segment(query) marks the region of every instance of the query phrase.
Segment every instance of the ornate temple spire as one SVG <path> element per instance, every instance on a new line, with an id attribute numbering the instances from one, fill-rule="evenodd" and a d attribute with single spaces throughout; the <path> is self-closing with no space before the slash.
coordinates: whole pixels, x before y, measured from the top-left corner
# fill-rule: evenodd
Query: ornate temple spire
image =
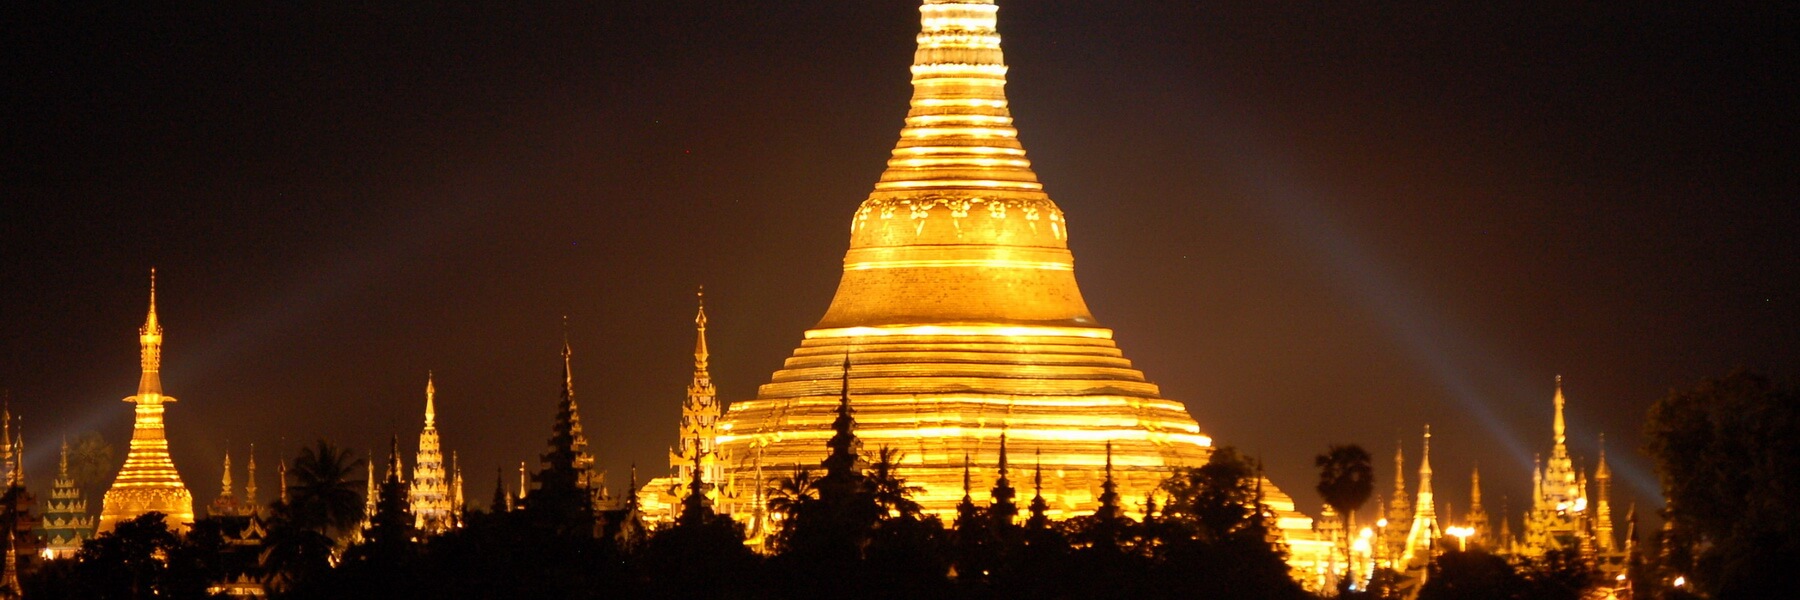
<path id="1" fill-rule="evenodd" d="M 837 481 L 856 477 L 859 458 L 860 441 L 856 437 L 854 431 L 856 424 L 851 406 L 850 389 L 850 374 L 851 364 L 850 355 L 846 353 L 843 360 L 840 396 L 835 419 L 832 424 L 834 435 L 826 442 L 831 453 L 821 462 L 826 471 L 825 478 Z"/>
<path id="2" fill-rule="evenodd" d="M 452 451 L 450 476 L 451 502 L 450 510 L 451 526 L 460 527 L 462 523 L 463 515 L 466 510 L 466 504 L 464 496 L 464 481 L 457 458 L 457 453 Z"/>
<path id="3" fill-rule="evenodd" d="M 155 304 L 155 272 L 152 268 L 149 307 L 145 323 L 139 330 L 141 375 L 137 394 L 123 399 L 134 404 L 135 417 L 132 437 L 124 465 L 103 497 L 99 528 L 100 532 L 110 531 L 119 523 L 151 511 L 165 513 L 172 529 L 183 530 L 194 520 L 192 496 L 182 482 L 170 455 L 164 420 L 165 404 L 175 402 L 175 398 L 164 395 L 160 375 L 163 334 Z"/>
<path id="4" fill-rule="evenodd" d="M 366 462 L 366 483 L 364 516 L 360 530 L 368 530 L 372 524 L 372 519 L 376 512 L 379 495 L 372 450 L 370 450 Z"/>
<path id="5" fill-rule="evenodd" d="M 1037 450 L 1033 476 L 1034 496 L 1029 505 L 1030 516 L 1027 521 L 1027 527 L 1034 529 L 1041 529 L 1049 527 L 1049 520 L 1047 514 L 1048 504 L 1042 493 L 1042 465 L 1041 450 Z"/>
<path id="6" fill-rule="evenodd" d="M 1402 562 L 1412 566 L 1422 566 L 1428 558 L 1433 541 L 1439 532 L 1431 481 L 1432 472 L 1429 461 L 1430 427 L 1426 425 L 1424 431 L 1421 464 L 1419 471 L 1420 482 L 1415 502 L 1411 528 L 1408 533 L 1407 540 Z"/>
<path id="7" fill-rule="evenodd" d="M 572 376 L 572 347 L 570 342 L 568 318 L 563 316 L 563 345 L 561 354 L 563 361 L 563 376 L 560 399 L 567 404 L 567 425 L 570 438 L 570 450 L 573 454 L 572 466 L 576 473 L 576 485 L 589 493 L 597 509 L 599 502 L 607 498 L 604 470 L 597 466 L 593 457 L 589 452 L 589 442 L 585 435 L 573 389 Z"/>
<path id="8" fill-rule="evenodd" d="M 717 398 L 717 393 L 709 372 L 709 352 L 706 340 L 707 317 L 704 304 L 703 286 L 697 293 L 696 331 L 693 374 L 682 408 L 678 446 L 672 450 L 670 457 L 677 497 L 683 502 L 691 489 L 684 484 L 692 479 L 691 469 L 702 469 L 701 479 L 711 483 L 706 489 L 709 496 L 716 497 L 724 480 L 720 473 L 721 461 L 716 451 L 719 435 L 718 424 L 723 412 Z"/>
<path id="9" fill-rule="evenodd" d="M 12 477 L 14 485 L 21 487 L 26 487 L 26 480 L 24 467 L 25 459 L 23 436 L 22 418 L 15 417 L 20 423 L 16 428 L 13 441 L 13 452 L 16 459 L 13 466 Z"/>
<path id="10" fill-rule="evenodd" d="M 1102 486 L 1102 493 L 1099 498 L 1101 506 L 1097 509 L 1110 517 L 1118 514 L 1119 508 L 1119 497 L 1113 475 L 1113 447 L 1110 440 L 1106 445 L 1104 475 Z"/>
<path id="11" fill-rule="evenodd" d="M 1566 425 L 1564 415 L 1564 410 L 1566 402 L 1562 387 L 1562 377 L 1559 373 L 1555 378 L 1554 410 L 1553 427 L 1555 445 L 1559 448 L 1563 447 L 1566 441 Z"/>
<path id="12" fill-rule="evenodd" d="M 247 470 L 245 492 L 244 515 L 255 515 L 260 511 L 257 499 L 256 467 L 254 442 L 249 446 L 249 454 L 247 458 Z"/>
<path id="13" fill-rule="evenodd" d="M 490 512 L 496 514 L 506 512 L 510 510 L 512 504 L 510 495 L 507 491 L 507 486 L 503 467 L 496 467 L 496 486 L 490 506 Z"/>
<path id="14" fill-rule="evenodd" d="M 1602 432 L 1599 439 L 1598 460 L 1594 476 L 1595 482 L 1596 502 L 1594 514 L 1598 549 L 1603 552 L 1612 552 L 1615 548 L 1618 542 L 1614 537 L 1614 530 L 1610 504 L 1611 473 L 1605 457 L 1605 437 Z"/>
<path id="15" fill-rule="evenodd" d="M 156 282 L 155 269 L 151 268 L 149 302 L 145 323 L 140 329 L 140 343 L 141 375 L 136 398 L 141 402 L 148 398 L 162 397 L 163 388 L 160 379 L 160 363 L 163 329 L 159 322 L 156 306 Z M 161 402 L 174 402 L 174 398 L 161 398 Z"/>
<path id="16" fill-rule="evenodd" d="M 68 466 L 69 445 L 65 437 L 61 444 L 57 475 L 52 484 L 50 499 L 40 521 L 45 553 L 54 558 L 72 558 L 84 541 L 94 536 L 95 518 L 88 514 L 86 501 L 82 496 L 82 491 L 69 475 Z"/>
<path id="17" fill-rule="evenodd" d="M 424 423 L 419 438 L 419 446 L 407 497 L 415 528 L 426 534 L 435 534 L 445 532 L 450 526 L 450 497 L 441 449 L 439 433 L 435 426 L 435 386 L 433 373 L 428 371 L 425 399 Z"/>
<path id="18" fill-rule="evenodd" d="M 5 550 L 3 571 L 0 571 L 0 599 L 18 599 L 23 597 L 21 585 L 18 576 L 15 540 L 15 533 L 9 526 L 7 534 L 7 542 Z"/>
<path id="19" fill-rule="evenodd" d="M 997 478 L 995 485 L 990 491 L 990 498 L 989 513 L 999 522 L 1004 525 L 1011 525 L 1018 512 L 1014 499 L 1016 492 L 1008 480 L 1007 439 L 1006 431 L 1002 431 L 1000 438 Z"/>
<path id="20" fill-rule="evenodd" d="M 1465 521 L 1474 531 L 1472 542 L 1481 546 L 1490 546 L 1492 540 L 1491 535 L 1491 521 L 1482 504 L 1482 499 L 1479 469 L 1478 465 L 1471 471 L 1471 502 Z"/>
<path id="21" fill-rule="evenodd" d="M 6 488 L 19 484 L 14 475 L 15 460 L 22 461 L 22 457 L 15 457 L 13 445 L 12 426 L 12 416 L 10 412 L 10 399 L 9 395 L 4 405 L 0 405 L 0 475 L 3 475 Z"/>
<path id="22" fill-rule="evenodd" d="M 278 462 L 277 466 L 278 472 L 278 501 L 284 504 L 288 502 L 289 496 L 288 492 L 286 463 L 285 459 L 278 456 Z M 371 469 L 373 468 L 371 460 Z"/>
<path id="23" fill-rule="evenodd" d="M 209 508 L 209 515 L 214 517 L 235 516 L 240 514 L 241 510 L 234 496 L 231 474 L 231 458 L 228 449 L 224 455 L 220 494 Z"/>

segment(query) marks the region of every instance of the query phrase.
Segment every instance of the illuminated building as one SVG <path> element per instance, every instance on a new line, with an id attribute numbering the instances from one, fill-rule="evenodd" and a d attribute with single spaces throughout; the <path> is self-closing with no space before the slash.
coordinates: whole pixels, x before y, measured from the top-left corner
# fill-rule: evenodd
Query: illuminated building
<path id="1" fill-rule="evenodd" d="M 228 451 L 224 456 L 220 495 L 207 507 L 208 515 L 212 517 L 235 516 L 239 515 L 241 509 L 232 491 L 231 468 L 230 455 Z"/>
<path id="2" fill-rule="evenodd" d="M 589 442 L 585 434 L 579 415 L 578 408 L 572 389 L 571 348 L 566 335 L 567 324 L 565 319 L 565 336 L 562 354 L 564 365 L 562 396 L 569 404 L 569 425 L 574 455 L 574 467 L 578 473 L 578 485 L 592 494 L 594 506 L 598 509 L 611 500 L 605 485 L 605 470 L 597 465 L 593 456 L 589 451 Z"/>
<path id="3" fill-rule="evenodd" d="M 1419 471 L 1420 480 L 1411 521 L 1400 562 L 1406 569 L 1423 568 L 1429 562 L 1435 540 L 1441 533 L 1436 515 L 1434 495 L 1432 487 L 1429 446 L 1431 436 L 1428 424 L 1424 430 L 1421 464 Z"/>
<path id="4" fill-rule="evenodd" d="M 0 411 L 0 466 L 4 467 L 4 490 L 0 497 L 0 520 L 11 537 L 11 547 L 8 558 L 22 558 L 27 561 L 35 560 L 41 547 L 41 541 L 34 531 L 38 524 L 32 513 L 35 506 L 35 496 L 27 489 L 24 468 L 23 428 L 17 426 L 8 406 Z"/>
<path id="5" fill-rule="evenodd" d="M 1471 503 L 1469 511 L 1463 518 L 1464 525 L 1469 528 L 1472 533 L 1468 541 L 1473 546 L 1485 548 L 1490 547 L 1493 541 L 1491 533 L 1491 525 L 1489 517 L 1482 504 L 1480 476 L 1478 467 L 1471 472 Z"/>
<path id="6" fill-rule="evenodd" d="M 1049 516 L 1060 519 L 1092 512 L 1099 504 L 1107 443 L 1116 448 L 1116 480 L 1122 497 L 1142 498 L 1176 467 L 1204 464 L 1212 443 L 1178 401 L 1167 399 L 1122 354 L 1110 331 L 1094 321 L 1076 283 L 1065 215 L 1044 191 L 1018 138 L 1004 90 L 1006 74 L 993 0 L 925 0 L 913 66 L 911 108 L 885 171 L 852 217 L 842 279 L 827 312 L 754 399 L 731 404 L 719 427 L 718 448 L 729 460 L 725 475 L 750 478 L 760 459 L 773 473 L 820 464 L 838 400 L 840 364 L 849 358 L 848 391 L 859 417 L 857 435 L 871 449 L 887 446 L 903 451 L 902 474 L 924 490 L 916 497 L 927 512 L 948 517 L 961 497 L 961 463 L 966 455 L 979 464 L 996 463 L 1002 430 L 1015 448 L 1042 453 Z M 1286 494 L 1264 487 L 1297 561 L 1325 548 Z"/>
<path id="7" fill-rule="evenodd" d="M 1566 425 L 1564 417 L 1565 398 L 1561 379 L 1558 375 L 1553 401 L 1554 405 L 1553 429 L 1554 440 L 1549 460 L 1544 464 L 1534 466 L 1534 491 L 1532 508 L 1525 515 L 1525 530 L 1520 551 L 1527 556 L 1542 556 L 1546 551 L 1578 546 L 1581 529 L 1581 521 L 1587 511 L 1588 503 L 1586 492 L 1566 446 Z"/>
<path id="8" fill-rule="evenodd" d="M 149 512 L 159 512 L 166 515 L 166 521 L 172 529 L 183 530 L 194 520 L 192 495 L 184 486 L 170 456 L 164 425 L 164 405 L 177 399 L 164 395 L 159 375 L 163 330 L 158 320 L 155 304 L 155 277 L 152 269 L 150 304 L 146 321 L 140 332 L 142 374 L 136 395 L 124 399 L 135 404 L 134 429 L 125 463 L 110 488 L 103 496 L 98 530 L 102 533 L 110 531 L 120 522 L 127 521 Z"/>
<path id="9" fill-rule="evenodd" d="M 443 463 L 438 432 L 435 427 L 435 388 L 432 376 L 428 373 L 424 422 L 408 494 L 408 501 L 417 529 L 428 534 L 440 533 L 448 529 L 452 523 L 450 490 Z"/>
<path id="10" fill-rule="evenodd" d="M 84 541 L 94 536 L 96 524 L 94 517 L 87 512 L 87 501 L 68 471 L 68 445 L 65 439 L 62 445 L 57 476 L 54 480 L 50 498 L 39 523 L 40 535 L 46 543 L 46 549 L 52 558 L 71 558 Z"/>
<path id="11" fill-rule="evenodd" d="M 1590 503 L 1589 480 L 1584 471 L 1576 467 L 1566 445 L 1565 397 L 1561 379 L 1558 375 L 1553 400 L 1553 444 L 1548 462 L 1534 468 L 1533 479 L 1534 492 L 1533 507 L 1525 514 L 1523 537 L 1509 550 L 1527 557 L 1540 557 L 1553 550 L 1576 549 L 1583 560 L 1599 567 L 1602 573 L 1610 576 L 1622 571 L 1625 555 L 1614 534 L 1610 503 L 1611 470 L 1605 460 L 1603 436 L 1594 479 L 1594 502 Z"/>
<path id="12" fill-rule="evenodd" d="M 689 492 L 693 469 L 699 466 L 706 496 L 705 504 L 722 513 L 733 512 L 729 501 L 736 491 L 723 484 L 722 466 L 726 462 L 717 450 L 719 421 L 722 415 L 722 409 L 709 373 L 710 354 L 706 340 L 707 320 L 702 290 L 695 320 L 696 338 L 694 353 L 694 372 L 683 403 L 677 444 L 669 451 L 670 476 L 654 478 L 641 492 L 640 506 L 657 521 L 667 521 L 679 512 Z"/>
<path id="13" fill-rule="evenodd" d="M 1391 502 L 1387 509 L 1385 520 L 1386 525 L 1381 526 L 1385 533 L 1384 540 L 1385 550 L 1383 554 L 1388 560 L 1388 566 L 1397 570 L 1402 566 L 1396 562 L 1404 553 L 1408 531 L 1406 524 L 1410 523 L 1413 516 L 1405 485 L 1405 467 L 1402 442 L 1397 441 L 1394 461 L 1395 467 L 1395 487 Z"/>
<path id="14" fill-rule="evenodd" d="M 251 443 L 248 459 L 245 492 L 245 499 L 242 505 L 242 515 L 255 517 L 260 516 L 261 510 L 257 498 L 255 446 Z"/>

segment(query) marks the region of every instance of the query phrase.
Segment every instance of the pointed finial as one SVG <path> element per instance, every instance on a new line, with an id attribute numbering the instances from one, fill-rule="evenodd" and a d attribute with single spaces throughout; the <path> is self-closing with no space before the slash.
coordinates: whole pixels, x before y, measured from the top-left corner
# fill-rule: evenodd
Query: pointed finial
<path id="1" fill-rule="evenodd" d="M 1605 447 L 1605 435 L 1603 432 L 1599 434 L 1599 444 L 1598 457 L 1595 475 L 1596 479 L 1610 479 L 1610 469 L 1606 460 Z"/>
<path id="2" fill-rule="evenodd" d="M 229 450 L 229 445 L 227 442 L 227 449 L 224 455 L 223 466 L 222 484 L 223 494 L 229 494 L 232 487 L 231 472 L 231 460 Z"/>
<path id="3" fill-rule="evenodd" d="M 1034 481 L 1034 490 L 1038 496 L 1041 496 L 1042 479 L 1041 448 L 1035 452 Z"/>
<path id="4" fill-rule="evenodd" d="M 427 428 L 434 427 L 435 417 L 434 397 L 435 395 L 434 376 L 432 371 L 428 370 L 428 377 L 426 390 L 425 425 Z"/>
<path id="5" fill-rule="evenodd" d="M 1429 446 L 1431 437 L 1430 425 L 1426 424 L 1424 428 L 1422 454 L 1422 461 L 1420 471 L 1422 475 L 1431 473 L 1431 469 L 1429 463 Z"/>
<path id="6" fill-rule="evenodd" d="M 64 479 L 68 478 L 68 461 L 69 447 L 65 434 L 61 441 L 61 448 L 59 462 L 59 473 L 58 477 Z"/>
<path id="7" fill-rule="evenodd" d="M 1554 398 L 1554 419 L 1553 426 L 1556 445 L 1563 445 L 1566 440 L 1566 423 L 1564 415 L 1564 409 L 1566 402 L 1562 385 L 1562 377 L 1559 373 L 1555 378 L 1556 388 Z"/>
<path id="8" fill-rule="evenodd" d="M 999 440 L 999 448 L 998 471 L 999 475 L 1003 478 L 1008 474 L 1007 457 L 1007 435 L 1003 428 Z"/>
<path id="9" fill-rule="evenodd" d="M 391 434 L 390 445 L 390 453 L 388 457 L 388 465 L 385 479 L 392 481 L 397 481 L 402 468 L 400 464 L 400 456 L 398 448 L 397 434 Z"/>
<path id="10" fill-rule="evenodd" d="M 702 285 L 697 293 L 698 307 L 695 321 L 697 332 L 696 344 L 694 353 L 696 371 L 707 370 L 710 355 L 706 340 L 706 332 L 707 320 L 704 302 L 704 289 Z"/>
<path id="11" fill-rule="evenodd" d="M 971 471 L 970 466 L 971 462 L 969 453 L 965 453 L 963 480 L 963 489 L 965 493 L 965 497 L 969 496 L 972 487 L 971 478 Z"/>

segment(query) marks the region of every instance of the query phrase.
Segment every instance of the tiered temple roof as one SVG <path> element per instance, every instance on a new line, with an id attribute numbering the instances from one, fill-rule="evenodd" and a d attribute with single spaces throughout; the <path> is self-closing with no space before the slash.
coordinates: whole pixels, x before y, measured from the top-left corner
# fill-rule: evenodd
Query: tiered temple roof
<path id="1" fill-rule="evenodd" d="M 1002 430 L 1015 448 L 1042 453 L 1050 517 L 1063 518 L 1094 511 L 1101 490 L 1106 444 L 1115 446 L 1119 494 L 1141 498 L 1175 467 L 1204 464 L 1212 443 L 1179 401 L 1163 398 L 1092 317 L 1076 283 L 1067 222 L 1030 167 L 1004 92 L 1007 71 L 996 26 L 997 8 L 991 0 L 925 0 L 912 70 L 913 98 L 899 140 L 873 191 L 853 214 L 841 285 L 824 316 L 754 399 L 733 404 L 720 425 L 719 448 L 730 460 L 726 473 L 749 478 L 759 456 L 774 472 L 819 464 L 839 397 L 840 362 L 849 357 L 848 391 L 859 417 L 858 435 L 871 449 L 886 445 L 904 451 L 904 476 L 925 489 L 917 498 L 928 512 L 949 515 L 961 497 L 961 464 L 965 454 L 981 465 L 997 462 Z M 1267 497 L 1297 556 L 1312 550 L 1311 519 L 1295 511 L 1291 498 L 1267 485 Z"/>

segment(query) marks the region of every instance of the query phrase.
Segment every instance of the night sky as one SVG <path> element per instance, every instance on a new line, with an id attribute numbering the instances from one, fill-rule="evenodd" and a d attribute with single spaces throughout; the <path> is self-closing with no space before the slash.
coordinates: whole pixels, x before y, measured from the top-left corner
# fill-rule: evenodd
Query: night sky
<path id="1" fill-rule="evenodd" d="M 707 287 L 713 372 L 723 399 L 749 399 L 824 312 L 838 280 L 850 216 L 880 173 L 906 110 L 918 5 L 911 0 L 627 1 L 468 7 L 280 2 L 179 7 L 38 2 L 0 17 L 0 252 L 0 381 L 24 421 L 33 487 L 47 493 L 58 437 L 96 429 L 125 453 L 149 268 L 158 268 L 171 444 L 198 506 L 217 495 L 221 453 L 257 444 L 264 500 L 273 495 L 275 455 L 320 437 L 360 449 L 416 445 L 426 372 L 435 370 L 443 444 L 461 455 L 471 502 L 486 505 L 495 471 L 543 451 L 558 393 L 563 315 L 571 324 L 576 389 L 588 433 L 617 493 L 632 462 L 661 475 L 691 371 L 693 288 Z M 1553 376 L 1565 375 L 1572 449 L 1588 461 L 1605 431 L 1623 502 L 1659 503 L 1639 432 L 1646 409 L 1670 389 L 1746 364 L 1791 379 L 1800 355 L 1799 225 L 1795 9 L 1701 3 L 1622 6 L 1547 3 L 1129 2 L 1014 0 L 1000 3 L 1013 111 L 1038 174 L 1070 219 L 1078 280 L 1094 314 L 1165 396 L 1184 401 L 1204 432 L 1263 459 L 1276 482 L 1316 513 L 1312 457 L 1332 442 L 1361 442 L 1377 456 L 1378 492 L 1390 490 L 1393 443 L 1403 436 L 1415 470 L 1420 426 L 1431 423 L 1439 499 L 1466 509 L 1469 467 L 1480 462 L 1488 511 L 1526 509 L 1532 453 L 1549 451 Z"/>

